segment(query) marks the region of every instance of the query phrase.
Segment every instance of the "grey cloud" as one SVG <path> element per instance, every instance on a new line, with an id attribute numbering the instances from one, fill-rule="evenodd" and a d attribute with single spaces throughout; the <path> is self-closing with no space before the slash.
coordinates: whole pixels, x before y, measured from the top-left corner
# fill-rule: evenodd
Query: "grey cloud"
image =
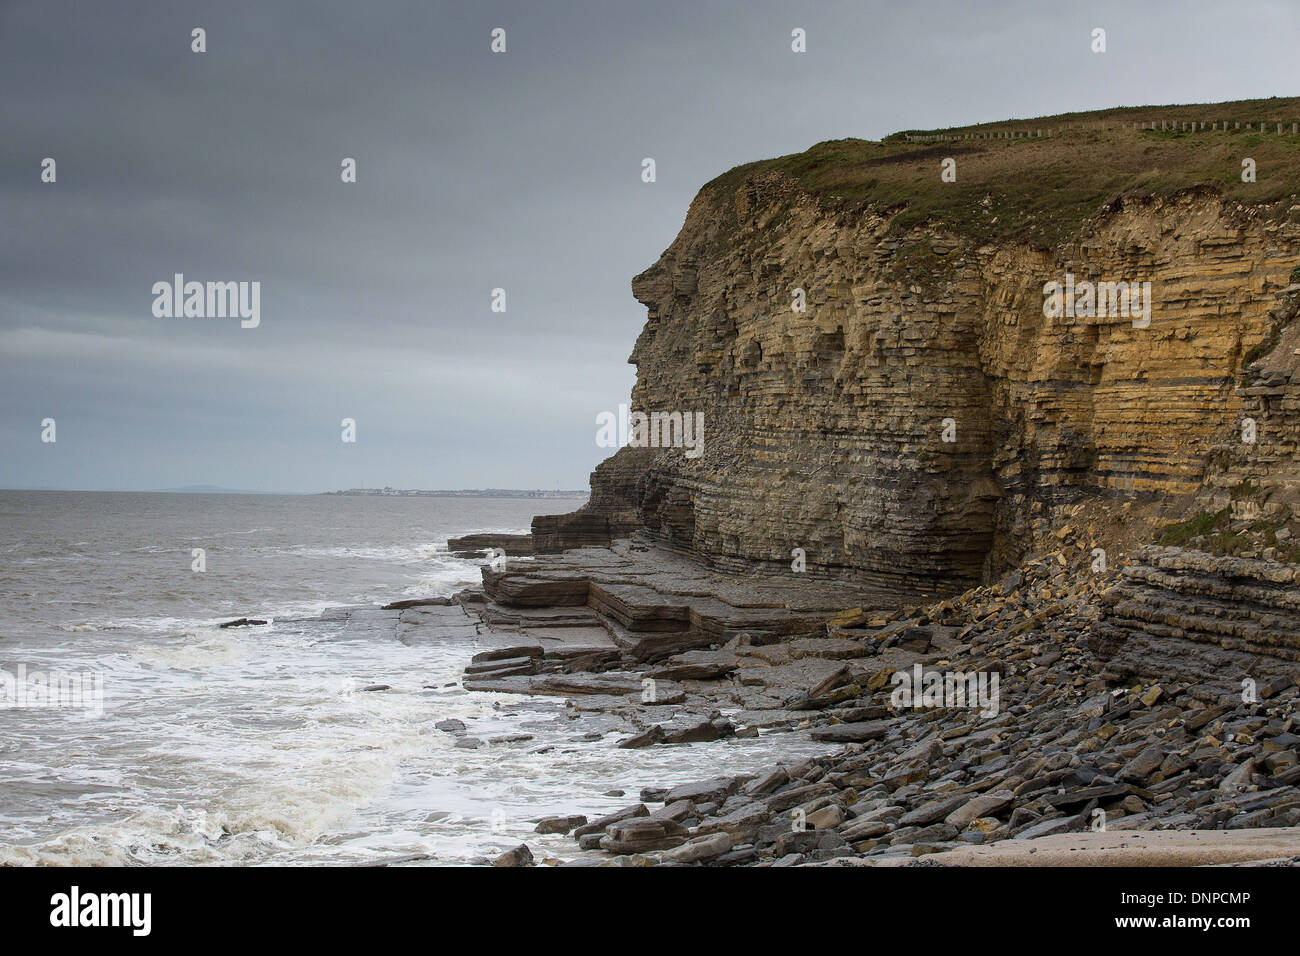
<path id="1" fill-rule="evenodd" d="M 594 414 L 627 399 L 634 371 L 625 362 L 644 317 L 627 284 L 670 243 L 698 186 L 738 163 L 801 150 L 819 140 L 1130 103 L 1185 102 L 1292 93 L 1290 41 L 1300 16 L 1292 3 L 1104 2 L 1079 10 L 1034 2 L 587 2 L 541 3 L 141 2 L 114 4 L 48 0 L 0 4 L 0 448 L 0 486 L 150 488 L 198 483 L 308 492 L 356 484 L 578 487 L 605 452 L 594 444 Z M 180 271 L 192 279 L 260 280 L 264 320 L 255 331 L 221 320 L 154 319 L 150 287 Z M 346 458 L 336 431 L 341 416 L 358 417 L 361 439 Z M 1093 25 L 1108 28 L 1110 48 L 1103 63 L 1086 51 Z M 337 176 L 344 155 L 359 160 L 359 183 L 344 186 Z M 59 418 L 58 447 L 39 443 L 39 421 Z M 59 160 L 58 185 L 38 183 L 41 157 Z M 508 29 L 509 53 L 488 53 L 489 29 Z M 809 53 L 789 53 L 790 28 L 808 30 Z M 209 53 L 189 52 L 189 30 L 207 28 Z M 641 157 L 658 160 L 658 183 L 639 182 Z M 507 288 L 509 312 L 489 313 L 489 292 Z"/>

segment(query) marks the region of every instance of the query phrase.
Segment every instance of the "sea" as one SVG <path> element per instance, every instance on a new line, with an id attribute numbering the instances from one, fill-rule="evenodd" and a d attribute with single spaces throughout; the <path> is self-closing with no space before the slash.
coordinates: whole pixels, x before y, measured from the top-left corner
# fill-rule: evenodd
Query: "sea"
<path id="1" fill-rule="evenodd" d="M 752 772 L 820 751 L 791 734 L 632 750 L 617 748 L 618 735 L 567 725 L 564 700 L 464 691 L 459 682 L 479 639 L 403 643 L 388 629 L 345 628 L 338 608 L 452 594 L 481 582 L 480 560 L 453 557 L 447 539 L 474 532 L 527 532 L 533 515 L 574 510 L 582 499 L 0 491 L 0 865 L 412 865 L 480 863 L 525 842 L 540 861 L 583 857 L 569 836 L 535 834 L 536 820 L 549 815 L 610 813 L 637 801 L 641 787 L 669 786 L 728 773 Z M 476 739 L 505 741 L 467 750 L 436 724 L 455 719 Z M 31 690 L 43 681 L 64 688 L 55 708 Z M 222 629 L 220 623 L 243 617 L 269 621 L 265 626 Z"/>

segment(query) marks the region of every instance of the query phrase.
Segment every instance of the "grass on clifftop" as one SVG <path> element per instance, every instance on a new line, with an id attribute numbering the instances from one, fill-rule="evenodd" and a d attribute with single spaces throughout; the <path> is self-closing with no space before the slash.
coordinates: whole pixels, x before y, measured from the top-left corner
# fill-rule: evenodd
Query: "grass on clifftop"
<path id="1" fill-rule="evenodd" d="M 828 207 L 846 210 L 897 210 L 890 229 L 898 235 L 924 223 L 939 224 L 978 241 L 1021 240 L 1041 249 L 1054 247 L 1120 197 L 1162 197 L 1197 188 L 1264 208 L 1269 219 L 1300 221 L 1295 197 L 1300 194 L 1300 135 L 1290 135 L 1291 122 L 1300 122 L 1300 97 L 1206 105 L 1125 108 L 919 133 L 957 135 L 971 132 L 1052 129 L 1052 137 L 915 142 L 898 132 L 879 142 L 851 139 L 822 142 L 801 153 L 747 164 L 716 178 L 705 187 L 728 201 L 747 180 L 770 173 L 783 173 Z M 1193 131 L 1119 129 L 1119 122 L 1241 122 L 1242 129 Z M 940 162 L 949 156 L 957 162 L 957 181 L 941 182 Z M 1255 159 L 1257 182 L 1241 182 L 1242 160 Z M 1258 131 L 1261 122 L 1286 124 L 1284 134 Z M 1070 124 L 1076 127 L 1059 133 L 1057 127 Z"/>

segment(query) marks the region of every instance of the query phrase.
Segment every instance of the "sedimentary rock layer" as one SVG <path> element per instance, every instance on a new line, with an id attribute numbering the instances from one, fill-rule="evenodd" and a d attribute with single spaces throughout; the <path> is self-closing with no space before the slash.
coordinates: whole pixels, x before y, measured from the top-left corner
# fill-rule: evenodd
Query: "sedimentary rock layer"
<path id="1" fill-rule="evenodd" d="M 1097 626 L 1093 646 L 1110 660 L 1109 670 L 1122 676 L 1143 675 L 1195 681 L 1226 679 L 1234 681 L 1300 673 L 1300 567 L 1174 548 L 1148 547 L 1135 552 L 1133 565 L 1123 569 L 1120 583 L 1103 596 L 1104 621 Z"/>

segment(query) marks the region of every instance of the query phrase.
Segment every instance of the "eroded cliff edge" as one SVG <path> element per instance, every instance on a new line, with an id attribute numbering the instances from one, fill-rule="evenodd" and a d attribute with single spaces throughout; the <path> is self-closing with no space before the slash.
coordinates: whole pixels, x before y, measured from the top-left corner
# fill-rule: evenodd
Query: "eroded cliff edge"
<path id="1" fill-rule="evenodd" d="M 604 542 L 638 527 L 719 567 L 789 566 L 792 548 L 806 550 L 809 573 L 955 591 L 996 578 L 1051 543 L 1063 524 L 1087 525 L 1089 545 L 1121 551 L 1153 539 L 1159 527 L 1205 507 L 1249 499 L 1258 513 L 1291 518 L 1287 475 L 1296 475 L 1294 424 L 1279 392 L 1259 419 L 1259 445 L 1238 440 L 1243 415 L 1261 415 L 1262 389 L 1285 389 L 1294 358 L 1280 343 L 1296 310 L 1287 286 L 1300 257 L 1300 146 L 1295 137 L 1227 129 L 1134 129 L 1144 112 L 1117 112 L 1048 137 L 1036 135 L 991 139 L 957 130 L 949 144 L 919 146 L 905 137 L 821 144 L 806 153 L 735 169 L 700 190 L 674 243 L 632 285 L 649 315 L 629 360 L 638 367 L 633 409 L 705 413 L 705 454 L 692 460 L 679 449 L 622 449 L 593 472 L 591 503 L 576 515 L 536 519 L 533 532 L 541 550 Z M 1043 286 L 1068 274 L 1082 280 L 1151 282 L 1150 326 L 1139 327 L 1127 316 L 1045 318 Z M 1246 152 L 1273 166 L 1254 183 L 1235 182 Z M 1242 113 L 1242 104 L 1181 108 L 1186 116 Z M 940 182 L 943 158 L 956 159 L 957 183 Z M 806 293 L 806 312 L 791 308 L 795 288 Z M 1274 375 L 1256 382 L 1263 357 Z"/>

